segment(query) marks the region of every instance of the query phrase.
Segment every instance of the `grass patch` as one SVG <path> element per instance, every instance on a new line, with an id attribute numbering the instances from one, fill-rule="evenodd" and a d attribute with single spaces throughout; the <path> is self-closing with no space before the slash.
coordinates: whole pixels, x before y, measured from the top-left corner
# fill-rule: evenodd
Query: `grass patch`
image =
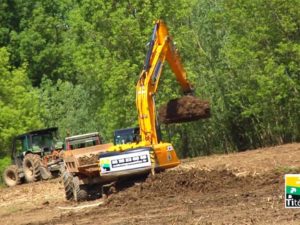
<path id="1" fill-rule="evenodd" d="M 20 208 L 13 206 L 7 206 L 9 207 L 5 207 L 5 213 L 10 214 L 17 213 L 15 212 L 20 212 Z"/>
<path id="2" fill-rule="evenodd" d="M 283 174 L 281 173 L 286 174 L 300 174 L 300 167 L 290 166 L 278 166 L 280 167 L 276 167 L 275 170 L 277 172 Z"/>

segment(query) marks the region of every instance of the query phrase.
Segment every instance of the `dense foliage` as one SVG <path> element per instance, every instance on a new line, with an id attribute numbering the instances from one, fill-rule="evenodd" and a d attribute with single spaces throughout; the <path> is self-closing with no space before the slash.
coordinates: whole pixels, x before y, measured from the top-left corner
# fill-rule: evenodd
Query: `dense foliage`
<path id="1" fill-rule="evenodd" d="M 113 1 L 91 0 L 26 0 L 1 0 L 0 5 L 0 154 L 7 155 L 11 139 L 15 135 L 35 128 L 58 126 L 62 136 L 97 130 L 101 133 L 106 141 L 111 140 L 114 129 L 137 125 L 135 102 L 135 83 L 142 67 L 152 26 L 152 21 L 158 18 L 165 20 L 176 42 L 189 77 L 196 87 L 196 95 L 211 102 L 212 119 L 179 125 L 163 126 L 165 139 L 173 142 L 182 157 L 193 156 L 233 150 L 239 150 L 300 140 L 300 16 L 299 12 L 300 1 L 264 0 L 241 1 L 237 0 L 167 0 L 161 1 L 145 0 Z M 164 70 L 157 99 L 159 105 L 178 95 L 180 89 L 167 65 Z"/>

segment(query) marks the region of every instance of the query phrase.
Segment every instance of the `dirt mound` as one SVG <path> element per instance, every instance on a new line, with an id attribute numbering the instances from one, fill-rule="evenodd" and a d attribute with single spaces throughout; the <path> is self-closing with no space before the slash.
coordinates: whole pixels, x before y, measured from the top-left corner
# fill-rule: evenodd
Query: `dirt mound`
<path id="1" fill-rule="evenodd" d="M 141 199 L 147 199 L 147 200 L 164 197 L 166 198 L 179 197 L 179 196 L 183 197 L 190 193 L 204 194 L 211 193 L 209 194 L 221 192 L 224 189 L 238 188 L 244 189 L 251 188 L 253 184 L 256 186 L 265 182 L 277 182 L 277 179 L 273 180 L 272 176 L 262 181 L 261 177 L 254 177 L 250 176 L 244 177 L 238 177 L 228 170 L 210 171 L 191 169 L 193 170 L 183 171 L 173 170 L 158 174 L 154 178 L 152 177 L 147 178 L 146 182 L 139 183 L 118 193 L 118 194 L 112 196 L 108 203 L 109 205 L 118 206 L 132 204 L 137 204 L 137 201 L 144 201 Z"/>
<path id="2" fill-rule="evenodd" d="M 210 107 L 208 101 L 204 101 L 192 96 L 185 96 L 183 97 L 171 100 L 166 104 L 161 106 L 158 111 L 159 113 L 159 121 L 166 124 L 173 123 L 177 123 L 193 121 L 210 117 Z"/>
<path id="3" fill-rule="evenodd" d="M 78 159 L 80 165 L 86 165 L 91 164 L 98 163 L 99 158 L 99 154 L 92 154 L 88 156 L 83 156 L 79 158 Z"/>

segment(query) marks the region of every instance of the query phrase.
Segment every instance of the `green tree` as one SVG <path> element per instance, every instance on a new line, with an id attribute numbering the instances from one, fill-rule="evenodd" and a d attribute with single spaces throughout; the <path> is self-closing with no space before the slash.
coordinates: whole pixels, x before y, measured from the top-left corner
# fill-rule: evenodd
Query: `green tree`
<path id="1" fill-rule="evenodd" d="M 93 112 L 91 112 L 92 105 L 91 104 L 91 99 L 87 91 L 80 85 L 74 85 L 67 81 L 63 81 L 59 80 L 55 83 L 48 79 L 43 79 L 41 86 L 40 93 L 40 106 L 39 115 L 44 124 L 48 127 L 56 126 L 59 127 L 60 135 L 63 138 L 69 135 L 72 135 L 89 132 L 98 130 L 98 132 L 102 130 L 96 126 L 95 119 Z"/>
<path id="2" fill-rule="evenodd" d="M 19 68 L 14 68 L 9 65 L 9 54 L 6 48 L 0 48 L 0 98 L 0 154 L 3 155 L 9 152 L 11 141 L 14 136 L 35 128 L 39 128 L 43 125 L 38 116 L 39 112 L 38 93 L 36 89 L 32 88 L 30 81 L 27 76 L 26 71 L 26 66 Z"/>

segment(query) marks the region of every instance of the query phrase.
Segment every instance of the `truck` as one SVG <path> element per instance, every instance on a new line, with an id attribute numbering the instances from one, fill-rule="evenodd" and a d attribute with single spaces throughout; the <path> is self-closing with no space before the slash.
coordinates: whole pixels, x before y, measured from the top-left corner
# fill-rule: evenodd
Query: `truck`
<path id="1" fill-rule="evenodd" d="M 53 127 L 51 128 L 43 129 L 31 131 L 27 133 L 22 134 L 15 137 L 12 142 L 11 155 L 12 165 L 8 166 L 5 170 L 3 174 L 3 180 L 6 185 L 10 187 L 23 183 L 24 181 L 29 182 L 34 182 L 43 179 L 49 179 L 53 176 L 58 176 L 60 168 L 63 163 L 60 153 L 63 148 L 63 143 L 57 140 L 57 135 L 58 127 Z"/>
<path id="2" fill-rule="evenodd" d="M 90 192 L 89 189 L 100 183 L 99 176 L 98 158 L 100 152 L 104 152 L 113 145 L 111 143 L 105 145 L 101 139 L 98 132 L 88 133 L 89 134 L 70 136 L 65 139 L 66 149 L 63 154 L 64 168 L 63 166 L 62 178 L 64 186 L 66 199 L 69 200 L 82 201 L 87 199 Z"/>
<path id="3" fill-rule="evenodd" d="M 178 166 L 180 163 L 173 145 L 162 140 L 159 123 L 156 113 L 155 98 L 164 62 L 168 62 L 185 96 L 188 95 L 196 101 L 198 100 L 193 95 L 194 91 L 193 87 L 186 77 L 186 73 L 181 63 L 180 56 L 168 31 L 166 24 L 161 20 L 157 20 L 155 23 L 148 50 L 142 71 L 139 76 L 136 87 L 136 104 L 138 115 L 138 127 L 116 130 L 114 133 L 114 143 L 103 144 L 82 149 L 76 149 L 65 153 L 64 160 L 66 169 L 63 176 L 66 198 L 69 200 L 81 201 L 86 199 L 91 186 L 97 184 L 100 188 L 106 185 L 112 184 L 121 179 L 126 179 L 143 174 L 150 174 L 155 175 L 156 171 L 161 171 Z M 194 110 L 189 108 L 189 104 L 184 106 L 188 113 L 181 114 L 180 111 L 172 111 L 172 120 L 165 120 L 177 123 L 196 120 L 208 117 L 210 112 L 208 104 L 201 104 L 206 108 L 202 110 Z M 179 102 L 179 98 L 175 102 Z M 181 101 L 181 105 L 185 103 Z M 165 116 L 169 116 L 167 112 Z"/>

